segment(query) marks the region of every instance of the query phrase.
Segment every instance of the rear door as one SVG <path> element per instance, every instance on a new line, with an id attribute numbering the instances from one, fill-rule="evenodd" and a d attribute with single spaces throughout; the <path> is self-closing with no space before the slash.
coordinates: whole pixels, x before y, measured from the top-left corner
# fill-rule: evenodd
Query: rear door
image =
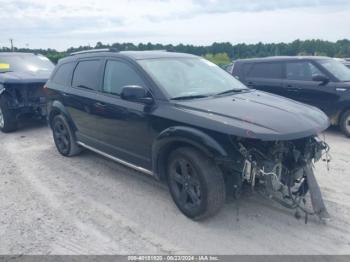
<path id="1" fill-rule="evenodd" d="M 103 60 L 98 58 L 86 58 L 78 61 L 74 69 L 69 89 L 62 93 L 64 103 L 77 128 L 77 135 L 79 141 L 81 136 L 88 137 L 94 137 L 96 126 L 96 120 L 94 116 L 96 109 L 96 97 L 100 91 L 102 79 Z"/>
<path id="2" fill-rule="evenodd" d="M 332 105 L 337 102 L 338 98 L 335 88 L 335 85 L 332 81 L 324 85 L 321 83 L 313 80 L 313 76 L 318 75 L 322 75 L 330 78 L 325 71 L 321 69 L 315 64 L 311 61 L 304 60 L 306 61 L 287 61 L 285 64 L 285 73 L 284 87 L 286 91 L 286 96 L 295 100 L 318 107 L 328 114 L 332 111 Z"/>
<path id="3" fill-rule="evenodd" d="M 248 63 L 243 65 L 243 71 L 244 77 L 243 81 L 248 87 L 275 94 L 282 95 L 284 91 L 282 77 L 283 79 L 283 66 L 282 62 L 259 62 L 255 63 Z"/>

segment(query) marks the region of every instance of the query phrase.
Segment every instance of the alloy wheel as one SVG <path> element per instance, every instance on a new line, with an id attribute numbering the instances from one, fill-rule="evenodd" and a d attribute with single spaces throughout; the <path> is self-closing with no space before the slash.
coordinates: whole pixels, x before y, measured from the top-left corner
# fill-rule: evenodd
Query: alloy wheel
<path id="1" fill-rule="evenodd" d="M 4 118 L 3 113 L 1 107 L 0 110 L 0 128 L 3 128 L 4 126 Z"/>
<path id="2" fill-rule="evenodd" d="M 178 158 L 171 164 L 169 177 L 170 181 L 170 185 L 172 188 L 175 196 L 178 200 L 178 202 L 183 208 L 187 209 L 191 209 L 198 208 L 201 204 L 202 199 L 201 197 L 201 193 L 199 180 L 195 169 L 190 162 L 183 158 Z"/>
<path id="3" fill-rule="evenodd" d="M 350 115 L 346 118 L 345 122 L 345 126 L 346 130 L 350 133 Z"/>
<path id="4" fill-rule="evenodd" d="M 53 127 L 54 139 L 55 137 L 56 144 L 60 152 L 65 153 L 69 152 L 70 148 L 70 142 L 69 133 L 66 126 L 65 125 L 61 120 L 56 120 Z"/>

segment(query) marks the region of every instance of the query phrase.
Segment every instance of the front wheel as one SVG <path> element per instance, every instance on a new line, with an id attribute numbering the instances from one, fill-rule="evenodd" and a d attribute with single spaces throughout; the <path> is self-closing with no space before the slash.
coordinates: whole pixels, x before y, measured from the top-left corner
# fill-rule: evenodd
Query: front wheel
<path id="1" fill-rule="evenodd" d="M 225 185 L 223 175 L 221 171 L 211 158 L 207 157 L 198 151 L 188 147 L 180 148 L 171 153 L 169 158 L 167 170 L 169 190 L 174 201 L 183 214 L 192 219 L 197 220 L 204 219 L 217 213 L 223 205 L 225 201 Z"/>
<path id="2" fill-rule="evenodd" d="M 60 154 L 64 156 L 73 156 L 79 154 L 81 151 L 81 149 L 77 143 L 73 135 L 73 132 L 67 122 L 64 116 L 60 115 L 58 115 L 53 118 L 51 126 L 52 126 L 53 136 L 56 147 Z"/>
<path id="3" fill-rule="evenodd" d="M 14 112 L 9 109 L 7 104 L 6 97 L 2 96 L 1 98 L 0 96 L 0 130 L 5 133 L 8 133 L 16 130 L 17 128 L 17 121 L 15 112 Z"/>
<path id="4" fill-rule="evenodd" d="M 348 137 L 350 137 L 350 110 L 346 111 L 346 112 L 342 114 L 340 121 L 340 127 L 343 133 Z"/>

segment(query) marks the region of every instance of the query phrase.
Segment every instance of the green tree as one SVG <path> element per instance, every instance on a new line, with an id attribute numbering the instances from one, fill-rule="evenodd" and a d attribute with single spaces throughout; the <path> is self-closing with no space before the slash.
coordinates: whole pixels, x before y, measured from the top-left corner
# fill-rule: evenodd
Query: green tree
<path id="1" fill-rule="evenodd" d="M 204 58 L 218 65 L 222 65 L 229 64 L 231 61 L 230 57 L 226 54 L 228 53 L 223 53 L 213 54 L 209 53 L 209 54 L 204 55 Z"/>

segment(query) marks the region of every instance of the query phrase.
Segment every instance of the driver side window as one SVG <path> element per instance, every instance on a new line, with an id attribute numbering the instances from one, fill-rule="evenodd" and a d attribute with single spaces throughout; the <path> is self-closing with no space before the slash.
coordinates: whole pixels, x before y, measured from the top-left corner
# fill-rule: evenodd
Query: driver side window
<path id="1" fill-rule="evenodd" d="M 143 81 L 136 71 L 129 65 L 125 63 L 120 61 L 111 60 L 107 62 L 105 70 L 103 86 L 103 92 L 118 95 L 120 95 L 123 87 L 128 85 L 132 85 L 145 86 Z"/>
<path id="2" fill-rule="evenodd" d="M 324 74 L 315 66 L 312 63 L 308 62 L 302 61 L 300 62 L 290 62 L 286 64 L 286 79 L 290 80 L 311 81 L 315 75 L 320 75 L 324 76 Z"/>

